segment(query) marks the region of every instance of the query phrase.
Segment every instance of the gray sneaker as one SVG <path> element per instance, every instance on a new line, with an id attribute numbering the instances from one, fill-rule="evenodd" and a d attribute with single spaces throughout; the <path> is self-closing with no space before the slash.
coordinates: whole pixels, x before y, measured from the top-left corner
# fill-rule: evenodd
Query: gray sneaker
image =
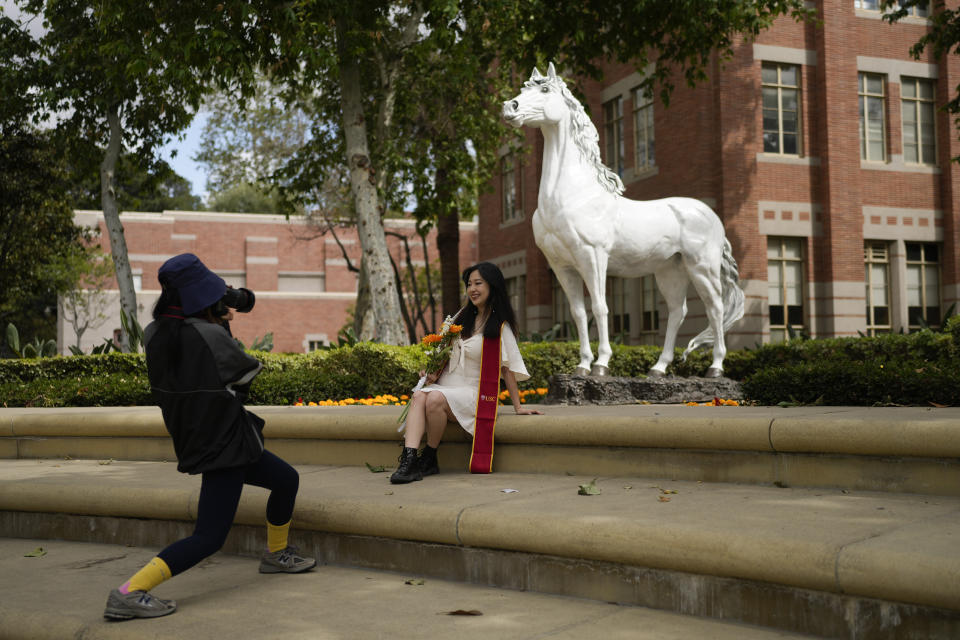
<path id="1" fill-rule="evenodd" d="M 164 600 L 153 596 L 146 591 L 136 590 L 125 594 L 114 588 L 109 594 L 104 614 L 105 618 L 115 620 L 128 620 L 134 618 L 148 618 L 164 616 L 173 613 L 176 609 L 176 603 L 172 600 Z"/>
<path id="2" fill-rule="evenodd" d="M 261 573 L 298 573 L 306 571 L 316 566 L 316 560 L 313 558 L 304 557 L 299 554 L 299 548 L 289 544 L 285 549 L 274 552 L 267 552 L 262 556 L 259 571 Z"/>

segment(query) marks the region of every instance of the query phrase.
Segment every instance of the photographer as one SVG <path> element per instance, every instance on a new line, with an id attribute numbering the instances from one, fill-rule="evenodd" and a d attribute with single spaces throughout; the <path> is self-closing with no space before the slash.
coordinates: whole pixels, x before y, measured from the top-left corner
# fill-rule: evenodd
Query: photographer
<path id="1" fill-rule="evenodd" d="M 288 464 L 264 448 L 262 430 L 265 421 L 242 407 L 251 383 L 263 365 L 243 351 L 230 334 L 228 322 L 234 316 L 229 306 L 245 312 L 253 309 L 254 295 L 247 289 L 230 289 L 193 254 L 181 254 L 166 261 L 158 271 L 162 291 L 153 312 L 154 319 L 143 332 L 150 384 L 176 451 L 179 472 L 202 475 L 196 525 L 193 534 L 168 546 L 125 583 L 110 592 L 103 616 L 117 620 L 168 615 L 176 610 L 176 603 L 151 596 L 149 591 L 162 582 L 185 571 L 221 548 L 233 522 L 244 483 L 265 488 L 271 492 L 266 506 L 267 550 L 260 560 L 260 573 L 297 573 L 314 568 L 316 560 L 300 556 L 297 549 L 286 543 L 299 484 L 299 474 Z"/>

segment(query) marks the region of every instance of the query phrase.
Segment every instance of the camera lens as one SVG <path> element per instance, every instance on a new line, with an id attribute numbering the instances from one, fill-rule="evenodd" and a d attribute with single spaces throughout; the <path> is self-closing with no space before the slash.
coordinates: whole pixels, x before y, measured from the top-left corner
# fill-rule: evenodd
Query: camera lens
<path id="1" fill-rule="evenodd" d="M 255 295 L 251 290 L 244 288 L 234 288 L 228 287 L 222 299 L 223 303 L 227 306 L 232 308 L 239 312 L 244 313 L 250 312 L 253 308 L 255 303 Z"/>

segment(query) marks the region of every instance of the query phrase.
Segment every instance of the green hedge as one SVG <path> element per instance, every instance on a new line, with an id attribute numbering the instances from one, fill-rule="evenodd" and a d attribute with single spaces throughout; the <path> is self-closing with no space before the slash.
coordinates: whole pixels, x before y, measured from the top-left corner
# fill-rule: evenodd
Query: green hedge
<path id="1" fill-rule="evenodd" d="M 954 316 L 942 332 L 922 331 L 912 334 L 857 338 L 801 340 L 729 352 L 724 363 L 727 376 L 742 381 L 746 396 L 761 405 L 788 402 L 846 405 L 903 404 L 960 404 L 960 317 Z M 308 401 L 409 393 L 426 358 L 419 347 L 399 347 L 370 343 L 359 344 L 304 354 L 251 353 L 265 365 L 251 388 L 250 404 L 291 404 L 300 398 Z M 0 406 L 99 406 L 152 404 L 143 355 L 113 353 L 104 355 L 60 357 L 25 360 L 0 360 Z M 553 373 L 572 373 L 579 361 L 577 342 L 543 343 L 521 343 L 520 349 L 531 378 L 520 384 L 521 389 L 546 388 Z M 612 345 L 611 376 L 644 376 L 660 355 L 660 347 Z M 711 350 L 696 351 L 684 362 L 679 348 L 668 372 L 681 376 L 702 375 L 710 365 Z"/>

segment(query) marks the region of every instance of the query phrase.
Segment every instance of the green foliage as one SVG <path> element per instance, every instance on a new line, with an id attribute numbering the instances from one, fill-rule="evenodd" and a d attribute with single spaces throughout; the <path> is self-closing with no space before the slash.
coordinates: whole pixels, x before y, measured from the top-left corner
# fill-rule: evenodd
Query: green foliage
<path id="1" fill-rule="evenodd" d="M 357 345 L 317 351 L 305 355 L 285 356 L 296 359 L 295 364 L 282 370 L 264 370 L 251 385 L 250 400 L 251 404 L 292 404 L 297 398 L 322 399 L 362 398 L 388 393 L 398 395 L 408 392 L 417 382 L 419 370 L 425 361 L 422 352 L 418 347 L 400 347 L 364 342 Z"/>
<path id="2" fill-rule="evenodd" d="M 826 404 L 830 405 L 929 404 L 960 405 L 960 316 L 947 321 L 943 332 L 921 331 L 913 334 L 855 338 L 800 340 L 729 352 L 725 364 L 728 377 L 741 380 L 746 397 L 761 404 Z M 250 353 L 265 365 L 251 387 L 250 404 L 289 405 L 299 398 L 315 401 L 410 393 L 427 358 L 419 346 L 400 347 L 360 341 L 304 354 L 276 354 L 258 350 Z M 10 360 L 0 360 L 0 396 L 8 406 L 79 406 L 151 404 L 143 355 L 114 352 L 102 355 Z M 549 378 L 556 373 L 572 373 L 580 360 L 576 342 L 521 342 L 520 349 L 531 378 L 519 384 L 521 390 L 549 387 Z M 610 365 L 611 376 L 643 376 L 659 357 L 659 347 L 614 345 Z M 674 364 L 667 371 L 681 376 L 702 375 L 710 364 L 710 350 L 698 350 L 682 363 L 678 348 Z"/>
<path id="3" fill-rule="evenodd" d="M 268 352 L 272 350 L 274 346 L 273 339 L 273 333 L 268 331 L 262 338 L 255 336 L 249 350 L 254 351 Z M 249 349 L 241 340 L 236 339 L 242 348 Z"/>
<path id="4" fill-rule="evenodd" d="M 958 321 L 951 319 L 946 326 L 948 334 L 924 330 L 910 334 L 892 334 L 873 337 L 822 339 L 803 341 L 793 341 L 761 347 L 753 352 L 752 371 L 747 371 L 743 379 L 743 391 L 750 399 L 762 404 L 777 404 L 781 402 L 839 405 L 872 405 L 885 403 L 923 405 L 930 403 L 960 404 L 960 388 L 957 377 L 958 333 Z"/>
<path id="5" fill-rule="evenodd" d="M 244 182 L 230 186 L 222 191 L 211 193 L 210 197 L 209 208 L 214 211 L 237 213 L 250 213 L 273 214 L 280 213 L 281 207 L 277 194 L 267 187 L 258 186 Z"/>
<path id="6" fill-rule="evenodd" d="M 35 337 L 33 341 L 22 345 L 20 341 L 19 332 L 13 323 L 8 323 L 6 330 L 6 338 L 8 347 L 17 358 L 26 358 L 51 357 L 56 355 L 57 351 L 57 344 L 54 340 Z"/>
<path id="7" fill-rule="evenodd" d="M 191 182 L 175 172 L 164 159 L 149 157 L 144 157 L 131 153 L 122 153 L 118 160 L 116 174 L 116 196 L 119 209 L 125 211 L 160 212 L 166 210 L 204 210 L 201 197 L 193 195 Z M 73 170 L 70 194 L 74 208 L 97 210 L 101 209 L 101 178 L 98 166 L 77 166 Z"/>
<path id="8" fill-rule="evenodd" d="M 24 382 L 0 382 L 0 398 L 3 398 L 3 405 L 10 407 L 67 407 L 154 405 L 150 391 L 150 387 L 145 373 L 121 373 L 105 372 L 92 376 L 70 377 L 61 379 L 44 377 L 37 378 Z"/>
<path id="9" fill-rule="evenodd" d="M 16 327 L 13 323 L 8 323 L 6 330 L 6 337 L 7 343 L 10 349 L 17 357 L 21 357 L 19 333 Z"/>
<path id="10" fill-rule="evenodd" d="M 742 382 L 746 396 L 761 404 L 771 405 L 786 402 L 790 404 L 854 405 L 925 405 L 932 403 L 947 405 L 960 405 L 960 369 L 938 363 L 928 363 L 923 366 L 901 362 L 885 362 L 882 358 L 863 362 L 840 360 L 802 363 L 787 367 L 776 367 L 759 370 Z"/>
<path id="11" fill-rule="evenodd" d="M 138 375 L 146 376 L 145 360 L 143 355 L 115 352 L 104 355 L 41 358 L 30 360 L 16 360 L 10 359 L 0 360 L 0 385 L 27 383 L 37 380 L 60 381 L 72 378 L 91 378 L 104 375 L 118 374 L 127 376 Z"/>
<path id="12" fill-rule="evenodd" d="M 77 275 L 69 267 L 71 261 L 84 253 L 82 231 L 73 223 L 73 212 L 65 197 L 66 185 L 62 159 L 50 134 L 36 132 L 21 127 L 0 128 L 0 204 L 0 318 L 14 322 L 26 333 L 46 334 L 49 338 L 54 332 L 57 294 L 74 287 Z"/>

